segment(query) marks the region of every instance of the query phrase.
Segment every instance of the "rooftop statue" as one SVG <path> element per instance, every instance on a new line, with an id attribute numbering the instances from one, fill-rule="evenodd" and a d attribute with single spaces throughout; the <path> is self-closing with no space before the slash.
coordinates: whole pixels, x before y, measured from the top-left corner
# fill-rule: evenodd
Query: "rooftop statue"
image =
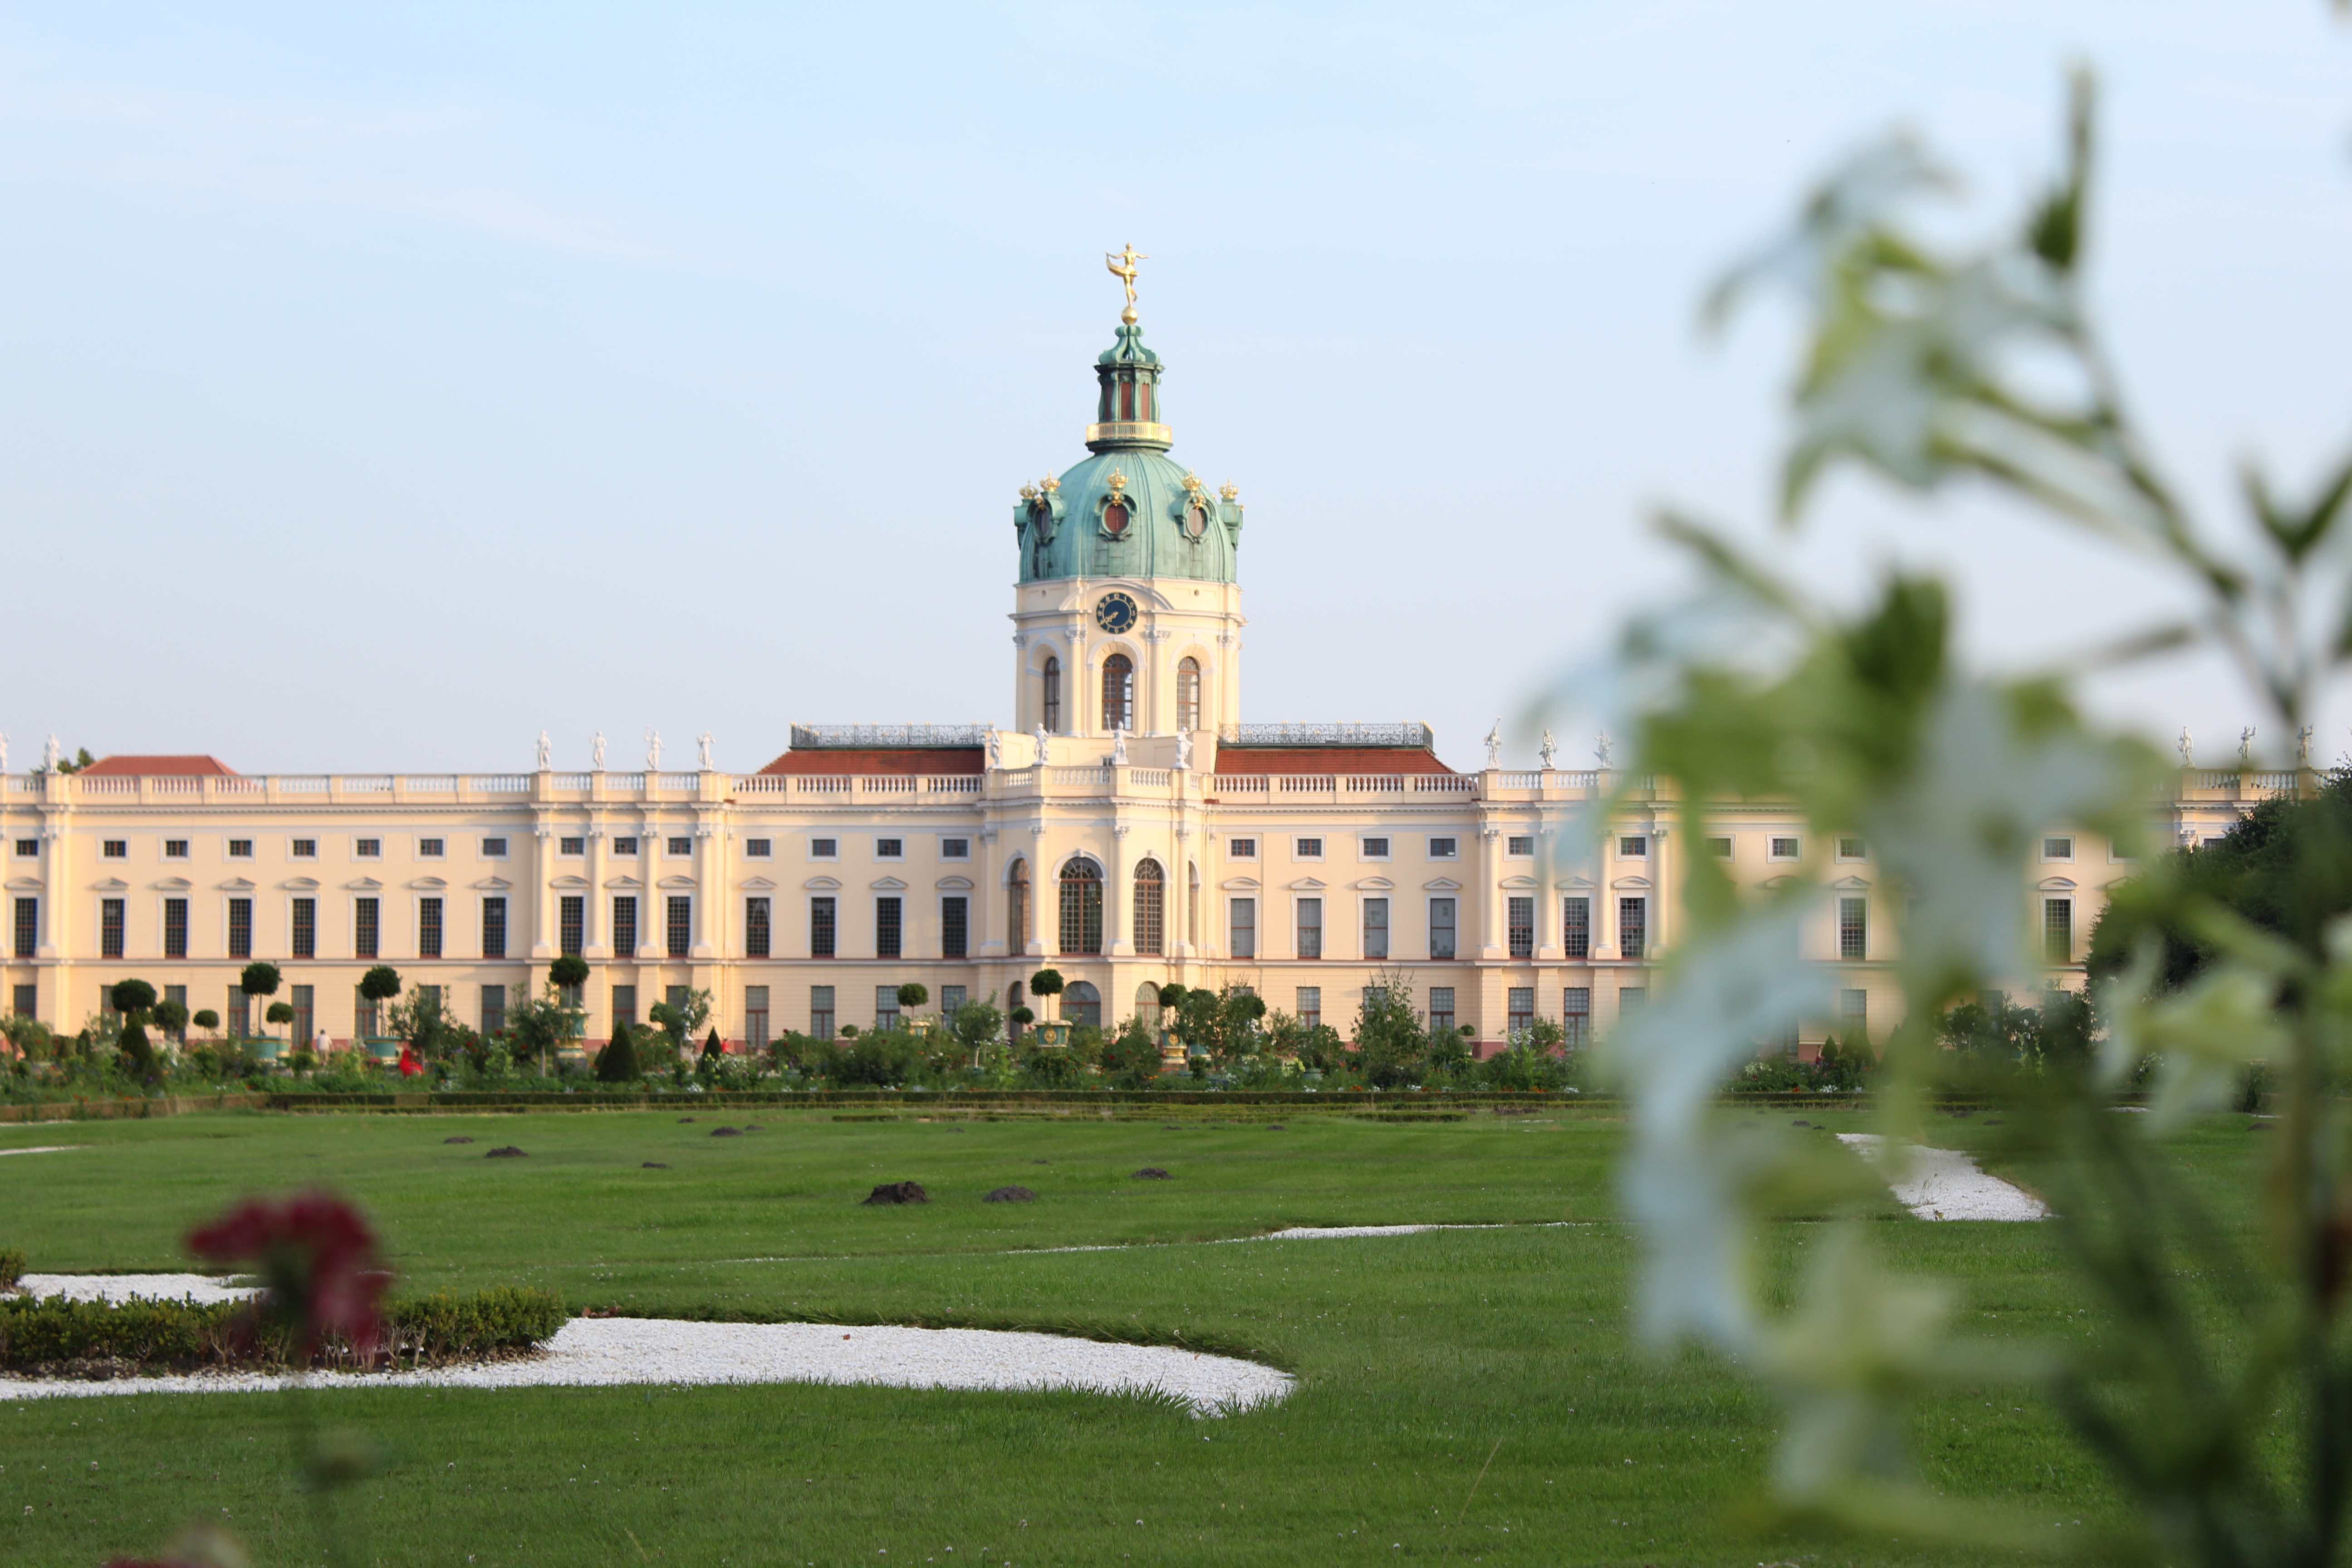
<path id="1" fill-rule="evenodd" d="M 1107 253 L 1106 259 L 1108 271 L 1123 282 L 1127 307 L 1122 314 L 1122 321 L 1131 323 L 1137 320 L 1135 307 L 1137 296 L 1136 282 L 1139 269 L 1136 263 L 1150 257 L 1134 251 L 1130 241 L 1118 253 Z"/>
<path id="2" fill-rule="evenodd" d="M 1493 769 L 1499 766 L 1502 743 L 1499 718 L 1484 740 L 1486 749 L 1486 766 Z"/>
<path id="3" fill-rule="evenodd" d="M 659 772 L 662 743 L 657 730 L 648 725 L 646 733 L 647 748 L 646 758 L 647 772 Z"/>
<path id="4" fill-rule="evenodd" d="M 715 770 L 714 752 L 714 736 L 707 730 L 698 738 L 698 766 L 704 771 Z"/>
<path id="5" fill-rule="evenodd" d="M 543 728 L 537 738 L 535 757 L 537 771 L 545 772 L 551 767 L 551 743 L 549 732 Z"/>
<path id="6" fill-rule="evenodd" d="M 604 770 L 607 746 L 606 738 L 600 730 L 593 736 L 592 743 L 592 759 L 593 770 L 599 772 Z"/>

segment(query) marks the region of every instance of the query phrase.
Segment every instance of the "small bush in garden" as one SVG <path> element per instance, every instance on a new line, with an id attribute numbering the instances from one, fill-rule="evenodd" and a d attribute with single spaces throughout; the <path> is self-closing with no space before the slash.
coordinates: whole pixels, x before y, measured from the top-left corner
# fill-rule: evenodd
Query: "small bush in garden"
<path id="1" fill-rule="evenodd" d="M 11 1291 L 17 1288 L 27 1268 L 28 1261 L 26 1253 L 21 1248 L 0 1248 L 0 1292 Z"/>
<path id="2" fill-rule="evenodd" d="M 608 1083 L 627 1083 L 635 1081 L 640 1076 L 632 1032 L 625 1020 L 615 1020 L 610 1040 L 597 1057 L 594 1066 L 594 1074 L 598 1081 Z"/>

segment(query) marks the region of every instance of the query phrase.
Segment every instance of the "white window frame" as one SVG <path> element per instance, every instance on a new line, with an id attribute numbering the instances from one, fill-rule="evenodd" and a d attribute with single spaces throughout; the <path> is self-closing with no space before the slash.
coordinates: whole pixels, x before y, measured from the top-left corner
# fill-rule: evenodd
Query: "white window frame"
<path id="1" fill-rule="evenodd" d="M 663 858 L 674 859 L 688 859 L 693 857 L 694 836 L 690 834 L 680 835 L 666 833 L 662 835 Z M 675 846 L 684 843 L 687 847 L 680 849 Z"/>
<path id="2" fill-rule="evenodd" d="M 1459 858 L 1459 836 L 1431 836 L 1428 840 L 1427 858 L 1437 860 L 1455 860 Z"/>
<path id="3" fill-rule="evenodd" d="M 745 837 L 745 858 L 749 859 L 769 860 L 773 858 L 772 837 Z"/>
<path id="4" fill-rule="evenodd" d="M 483 835 L 478 837 L 479 857 L 487 860 L 505 860 L 510 858 L 510 837 L 503 835 Z"/>
<path id="5" fill-rule="evenodd" d="M 585 859 L 587 853 L 588 837 L 586 834 L 565 835 L 559 833 L 556 837 L 556 851 L 559 858 L 572 859 Z"/>
<path id="6" fill-rule="evenodd" d="M 1534 858 L 1537 836 L 1533 831 L 1523 834 L 1513 834 L 1507 831 L 1503 837 L 1504 853 L 1505 858 L 1520 859 L 1530 859 Z M 1527 846 L 1524 849 L 1514 847 L 1523 843 Z"/>
<path id="7" fill-rule="evenodd" d="M 1259 859 L 1258 840 L 1255 834 L 1228 837 L 1226 851 L 1229 858 L 1236 859 Z"/>
<path id="8" fill-rule="evenodd" d="M 2046 864 L 2073 864 L 2076 858 L 2074 835 L 2042 835 L 2042 861 Z M 2051 854 L 2051 847 L 2054 844 L 2064 846 L 2063 853 Z"/>
<path id="9" fill-rule="evenodd" d="M 835 862 L 839 860 L 838 836 L 819 837 L 812 835 L 808 841 L 808 858 L 813 861 Z"/>
<path id="10" fill-rule="evenodd" d="M 1321 862 L 1325 858 L 1326 837 L 1320 835 L 1311 836 L 1294 836 L 1293 861 Z"/>
<path id="11" fill-rule="evenodd" d="M 187 839 L 173 839 L 167 838 L 163 841 L 163 858 L 169 860 L 175 859 L 184 860 L 191 858 L 191 841 Z"/>
<path id="12" fill-rule="evenodd" d="M 1736 837 L 1732 835 L 1707 835 L 1706 840 L 1709 852 L 1717 859 L 1729 861 L 1736 859 Z"/>
<path id="13" fill-rule="evenodd" d="M 381 837 L 360 837 L 355 836 L 352 840 L 352 856 L 354 859 L 383 859 Z"/>
<path id="14" fill-rule="evenodd" d="M 1772 834 L 1768 836 L 1768 861 L 1775 863 L 1793 863 L 1802 859 L 1802 835 Z M 1784 844 L 1792 845 L 1793 848 L 1784 853 L 1780 847 Z"/>
<path id="15" fill-rule="evenodd" d="M 1393 835 L 1359 836 L 1359 850 L 1360 859 L 1370 862 L 1388 862 L 1393 858 Z M 1371 847 L 1377 844 L 1381 847 L 1376 850 Z"/>
<path id="16" fill-rule="evenodd" d="M 1618 857 L 1622 858 L 1649 860 L 1650 836 L 1646 833 L 1639 834 L 1617 834 Z"/>
<path id="17" fill-rule="evenodd" d="M 874 858 L 879 862 L 902 863 L 906 858 L 904 835 L 886 837 L 877 835 L 874 843 Z"/>
<path id="18" fill-rule="evenodd" d="M 960 863 L 969 862 L 972 858 L 971 836 L 967 834 L 941 835 L 940 856 L 940 860 Z M 960 851 L 955 848 L 957 845 L 962 846 Z"/>
<path id="19" fill-rule="evenodd" d="M 1854 863 L 1865 861 L 1869 858 L 1867 841 L 1861 837 L 1853 835 L 1840 835 L 1835 837 L 1835 860 L 1840 863 Z M 1855 847 L 1850 853 L 1848 847 L 1849 844 Z"/>
<path id="20" fill-rule="evenodd" d="M 418 859 L 446 859 L 446 836 L 418 837 L 416 853 Z"/>

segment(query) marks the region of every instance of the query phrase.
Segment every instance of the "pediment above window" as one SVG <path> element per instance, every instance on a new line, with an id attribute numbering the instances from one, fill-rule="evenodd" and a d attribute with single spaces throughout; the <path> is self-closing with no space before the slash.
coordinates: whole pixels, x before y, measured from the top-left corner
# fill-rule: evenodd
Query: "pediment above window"
<path id="1" fill-rule="evenodd" d="M 1557 886 L 1565 890 L 1573 892 L 1593 889 L 1597 884 L 1591 879 L 1580 874 L 1559 881 Z"/>
<path id="2" fill-rule="evenodd" d="M 436 891 L 445 889 L 446 885 L 443 879 L 436 877 L 427 877 L 411 880 L 407 885 L 410 889 Z"/>
<path id="3" fill-rule="evenodd" d="M 380 891 L 383 884 L 375 879 L 363 877 L 348 882 L 343 885 L 346 889 L 363 892 Z"/>
<path id="4" fill-rule="evenodd" d="M 1619 877 L 1610 884 L 1614 889 L 1622 890 L 1647 891 L 1653 885 L 1649 879 L 1638 876 Z"/>
<path id="5" fill-rule="evenodd" d="M 1394 884 L 1390 879 L 1378 877 L 1359 879 L 1354 885 L 1356 889 L 1371 891 L 1385 891 L 1393 889 Z"/>
<path id="6" fill-rule="evenodd" d="M 488 892 L 498 892 L 509 889 L 511 884 L 504 879 L 490 877 L 479 880 L 472 885 L 476 889 Z"/>
<path id="7" fill-rule="evenodd" d="M 39 879 L 28 876 L 18 876 L 8 880 L 5 885 L 9 891 L 16 893 L 29 893 L 37 892 L 43 889 L 44 885 Z"/>
<path id="8" fill-rule="evenodd" d="M 1759 884 L 1759 888 L 1769 890 L 1777 890 L 1786 887 L 1797 879 L 1790 873 L 1782 873 L 1765 879 Z"/>
<path id="9" fill-rule="evenodd" d="M 1292 890 L 1312 892 L 1325 890 L 1326 883 L 1320 879 L 1310 877 L 1294 880 L 1287 885 Z"/>
<path id="10" fill-rule="evenodd" d="M 173 877 L 161 879 L 150 885 L 155 889 L 168 891 L 184 891 L 190 889 L 192 883 L 186 878 Z"/>
<path id="11" fill-rule="evenodd" d="M 697 884 L 693 878 L 680 874 L 661 879 L 656 885 L 659 889 L 675 891 L 687 891 L 695 889 Z"/>
<path id="12" fill-rule="evenodd" d="M 118 878 L 109 878 L 90 884 L 93 889 L 104 892 L 121 892 L 128 889 L 128 883 Z"/>
<path id="13" fill-rule="evenodd" d="M 1849 876 L 1833 881 L 1831 885 L 1833 889 L 1843 892 L 1866 892 L 1872 885 L 1868 880 L 1858 876 Z"/>
<path id="14" fill-rule="evenodd" d="M 753 891 L 766 891 L 773 889 L 778 885 L 769 879 L 762 877 L 747 879 L 737 884 L 743 889 Z"/>
<path id="15" fill-rule="evenodd" d="M 974 885 L 971 879 L 960 876 L 940 879 L 936 885 L 939 889 L 948 891 L 960 891 L 971 889 Z"/>
<path id="16" fill-rule="evenodd" d="M 2077 884 L 2071 879 L 2054 876 L 2042 880 L 2037 885 L 2039 889 L 2045 892 L 2070 892 L 2077 889 Z"/>
<path id="17" fill-rule="evenodd" d="M 607 878 L 604 884 L 611 889 L 632 890 L 640 889 L 644 885 L 637 878 L 627 876 Z"/>
<path id="18" fill-rule="evenodd" d="M 1220 885 L 1223 889 L 1233 891 L 1255 891 L 1261 887 L 1257 879 L 1246 877 L 1238 877 L 1226 879 Z"/>
<path id="19" fill-rule="evenodd" d="M 585 879 L 576 874 L 566 874 L 551 879 L 549 886 L 552 888 L 568 890 L 587 889 L 588 884 Z"/>
<path id="20" fill-rule="evenodd" d="M 807 879 L 803 885 L 806 889 L 820 891 L 838 890 L 843 885 L 837 879 L 831 877 L 818 877 Z"/>
<path id="21" fill-rule="evenodd" d="M 284 880 L 279 885 L 282 889 L 293 891 L 314 891 L 320 886 L 315 878 L 299 877 Z"/>
<path id="22" fill-rule="evenodd" d="M 1449 878 L 1440 878 L 1424 882 L 1424 890 L 1435 892 L 1450 892 L 1458 891 L 1463 885 L 1456 880 Z"/>
<path id="23" fill-rule="evenodd" d="M 1536 889 L 1538 885 L 1536 879 L 1530 876 L 1520 874 L 1503 879 L 1499 885 L 1505 889 L 1523 891 Z"/>
<path id="24" fill-rule="evenodd" d="M 255 884 L 250 880 L 241 878 L 233 878 L 216 885 L 218 890 L 229 892 L 249 892 L 255 889 Z"/>
<path id="25" fill-rule="evenodd" d="M 883 892 L 901 891 L 907 889 L 908 885 L 903 879 L 894 877 L 884 877 L 874 880 L 868 885 L 872 890 Z"/>

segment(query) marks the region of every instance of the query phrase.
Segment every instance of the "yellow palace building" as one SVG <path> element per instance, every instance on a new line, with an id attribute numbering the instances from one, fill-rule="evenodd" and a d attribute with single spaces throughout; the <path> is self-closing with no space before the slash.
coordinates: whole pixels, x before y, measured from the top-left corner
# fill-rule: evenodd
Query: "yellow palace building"
<path id="1" fill-rule="evenodd" d="M 901 983 L 921 982 L 942 1008 L 973 996 L 1020 1006 L 1028 975 L 1049 963 L 1067 978 L 1062 1016 L 1102 1025 L 1156 1009 L 1159 985 L 1248 985 L 1275 1007 L 1348 1031 L 1365 986 L 1401 977 L 1433 1024 L 1467 1025 L 1488 1049 L 1541 1016 L 1586 1038 L 1643 1001 L 1675 933 L 1679 858 L 1721 855 L 1743 882 L 1804 873 L 1830 885 L 1805 957 L 1836 970 L 1837 1015 L 1807 1026 L 1805 1041 L 1892 1023 L 1892 918 L 1866 842 L 1818 843 L 1769 803 L 1726 805 L 1697 845 L 1671 828 L 1671 802 L 1634 782 L 1605 835 L 1591 832 L 1590 806 L 1623 787 L 1602 746 L 1596 769 L 1520 769 L 1446 767 L 1421 724 L 1244 723 L 1241 697 L 1243 502 L 1172 458 L 1159 361 L 1137 323 L 1130 253 L 1111 258 L 1129 293 L 1113 343 L 1096 362 L 1097 402 L 1082 461 L 1020 489 L 1015 505 L 1010 721 L 1001 725 L 792 726 L 783 753 L 755 773 L 720 772 L 705 736 L 694 766 L 609 763 L 600 736 L 588 772 L 555 771 L 544 736 L 530 773 L 246 776 L 208 757 L 114 756 L 79 772 L 9 772 L 0 740 L 0 858 L 9 928 L 0 955 L 0 1005 L 69 1032 L 103 1009 L 106 987 L 133 974 L 235 1029 L 256 1029 L 236 978 L 257 958 L 280 965 L 297 1040 L 373 1032 L 360 974 L 384 963 L 488 1033 L 565 952 L 586 960 L 589 1039 L 685 988 L 706 989 L 730 1043 L 889 1023 Z M 2021 898 L 2035 901 L 2049 971 L 2017 984 L 2072 984 L 2106 887 L 2131 870 L 2109 843 L 2053 825 Z M 2261 795 L 2295 787 L 2296 774 L 2184 768 L 2166 826 L 2183 843 L 2219 835 Z"/>

